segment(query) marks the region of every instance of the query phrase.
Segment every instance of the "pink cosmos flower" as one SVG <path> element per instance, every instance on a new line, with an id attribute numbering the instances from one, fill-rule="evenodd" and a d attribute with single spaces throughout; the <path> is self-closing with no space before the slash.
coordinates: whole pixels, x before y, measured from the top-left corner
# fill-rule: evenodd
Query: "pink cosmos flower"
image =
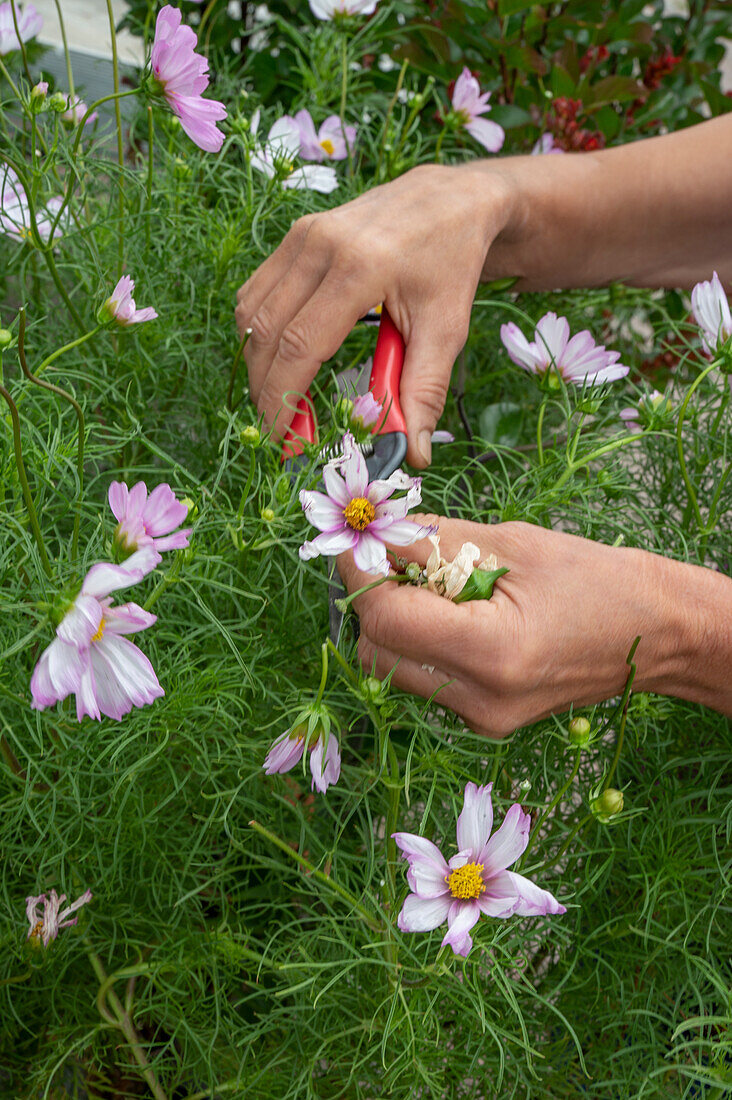
<path id="1" fill-rule="evenodd" d="M 43 26 L 43 19 L 32 3 L 28 3 L 21 9 L 19 4 L 16 4 L 16 8 L 19 36 L 16 32 L 11 1 L 0 3 L 0 57 L 20 48 L 20 41 L 25 42 L 37 35 Z"/>
<path id="2" fill-rule="evenodd" d="M 545 132 L 540 137 L 535 144 L 532 150 L 532 155 L 553 154 L 564 154 L 565 150 L 554 143 L 554 135 L 550 132 Z"/>
<path id="3" fill-rule="evenodd" d="M 642 430 L 643 425 L 640 421 L 645 421 L 667 400 L 663 394 L 654 389 L 651 393 L 641 396 L 636 406 L 631 406 L 621 409 L 619 415 L 621 420 L 625 422 L 628 430 L 634 433 Z"/>
<path id="4" fill-rule="evenodd" d="M 25 191 L 15 171 L 8 165 L 0 165 L 0 231 L 22 242 L 33 243 L 30 208 Z M 45 208 L 37 205 L 35 210 L 37 231 L 41 241 L 46 242 L 50 239 L 54 220 L 63 203 L 62 197 L 54 197 L 47 201 Z M 57 227 L 54 240 L 61 236 L 61 229 Z"/>
<path id="5" fill-rule="evenodd" d="M 383 412 L 383 405 L 375 399 L 371 390 L 361 394 L 354 399 L 350 418 L 352 427 L 359 429 L 369 429 L 377 423 Z"/>
<path id="6" fill-rule="evenodd" d="M 491 92 L 481 94 L 479 82 L 472 74 L 468 68 L 464 67 L 454 86 L 451 99 L 452 107 L 465 129 L 490 152 L 498 152 L 504 143 L 505 133 L 502 127 L 495 122 L 479 117 L 490 110 L 488 103 Z"/>
<path id="7" fill-rule="evenodd" d="M 326 747 L 321 731 L 310 748 L 311 789 L 315 789 L 324 794 L 329 785 L 335 784 L 340 776 L 341 760 L 338 739 L 332 732 L 328 735 Z M 267 775 L 286 773 L 298 764 L 302 758 L 307 736 L 307 725 L 303 723 L 288 730 L 274 741 L 266 757 L 263 767 Z"/>
<path id="8" fill-rule="evenodd" d="M 319 20 L 331 20 L 338 16 L 347 15 L 370 15 L 376 10 L 377 0 L 309 0 L 310 9 Z"/>
<path id="9" fill-rule="evenodd" d="M 519 328 L 513 322 L 501 325 L 500 336 L 512 361 L 528 372 L 543 377 L 551 370 L 556 371 L 565 381 L 581 385 L 597 385 L 616 380 L 626 376 L 630 368 L 617 362 L 620 353 L 606 350 L 603 345 L 596 345 L 589 331 L 583 330 L 570 339 L 570 332 L 568 320 L 549 311 L 537 323 L 534 342 L 529 343 Z"/>
<path id="10" fill-rule="evenodd" d="M 302 109 L 295 114 L 294 120 L 299 129 L 300 147 L 300 154 L 304 159 L 313 161 L 334 160 L 342 160 L 347 158 L 349 151 L 353 151 L 356 139 L 356 128 L 351 125 L 344 125 L 338 115 L 331 115 L 322 124 L 316 134 L 315 126 L 309 111 Z"/>
<path id="11" fill-rule="evenodd" d="M 728 300 L 720 280 L 715 270 L 711 280 L 698 283 L 694 286 L 691 298 L 693 315 L 700 329 L 702 342 L 707 353 L 712 357 L 732 335 L 732 317 Z"/>
<path id="12" fill-rule="evenodd" d="M 56 939 L 61 929 L 78 924 L 78 916 L 71 918 L 72 914 L 93 899 L 92 891 L 87 889 L 77 900 L 62 910 L 59 906 L 67 899 L 65 894 L 58 896 L 55 889 L 51 889 L 49 898 L 44 894 L 26 897 L 26 915 L 30 925 L 27 939 L 41 942 L 44 947 L 48 947 L 49 943 Z M 38 916 L 38 908 L 42 905 L 42 915 Z"/>
<path id="13" fill-rule="evenodd" d="M 326 492 L 301 490 L 300 499 L 306 518 L 323 533 L 300 547 L 299 553 L 301 560 L 309 560 L 319 555 L 333 556 L 352 549 L 356 567 L 366 572 L 387 575 L 389 568 L 385 544 L 408 545 L 435 532 L 437 527 L 421 525 L 406 519 L 408 510 L 421 501 L 421 478 L 410 478 L 399 469 L 387 479 L 369 482 L 366 463 L 351 434 L 347 432 L 343 440 L 343 455 L 325 465 L 323 475 Z M 398 489 L 407 489 L 407 495 L 397 500 L 389 499 Z"/>
<path id="14" fill-rule="evenodd" d="M 76 95 L 73 100 L 69 99 L 69 105 L 66 111 L 61 114 L 61 120 L 71 126 L 78 125 L 84 117 L 88 109 L 87 104 Z M 86 120 L 85 126 L 89 126 L 99 117 L 97 111 L 93 111 Z"/>
<path id="15" fill-rule="evenodd" d="M 97 564 L 89 570 L 78 595 L 56 630 L 56 637 L 39 659 L 31 679 L 32 708 L 41 710 L 75 693 L 77 718 L 80 722 L 86 714 L 99 721 L 102 713 L 118 721 L 135 706 L 143 706 L 164 695 L 151 664 L 141 651 L 123 636 L 148 629 L 157 619 L 134 602 L 112 607 L 110 593 L 138 582 L 162 560 L 152 544 L 137 551 L 123 565 Z"/>
<path id="16" fill-rule="evenodd" d="M 293 163 L 300 151 L 300 128 L 293 117 L 285 115 L 276 121 L 270 129 L 263 146 L 256 146 L 251 155 L 252 167 L 270 179 L 278 177 L 283 187 L 290 189 L 308 189 L 328 194 L 338 187 L 338 181 L 334 169 L 330 166 L 310 164 L 296 168 Z M 261 114 L 258 108 L 254 113 L 250 122 L 250 131 L 253 137 L 257 135 Z"/>
<path id="17" fill-rule="evenodd" d="M 219 152 L 225 137 L 214 123 L 227 117 L 227 110 L 220 101 L 202 99 L 202 93 L 209 86 L 208 60 L 194 52 L 198 40 L 192 28 L 181 24 L 182 15 L 179 9 L 165 4 L 158 13 L 151 55 L 152 71 L 170 107 L 180 120 L 183 129 L 195 144 L 205 151 Z"/>
<path id="18" fill-rule="evenodd" d="M 407 897 L 398 918 L 398 927 L 404 932 L 431 932 L 447 920 L 448 930 L 441 943 L 451 946 L 455 954 L 467 956 L 472 946 L 471 930 L 482 914 L 502 919 L 512 915 L 529 916 L 565 913 L 566 909 L 552 895 L 521 875 L 507 870 L 526 849 L 530 828 L 530 818 L 517 803 L 510 807 L 500 828 L 491 836 L 493 813 L 491 796 L 492 784 L 480 787 L 470 782 L 465 787 L 463 809 L 457 821 L 457 854 L 447 862 L 434 843 L 419 835 L 398 832 L 392 835 L 409 864 L 407 878 L 411 892 Z"/>
<path id="19" fill-rule="evenodd" d="M 135 285 L 134 280 L 129 276 L 125 275 L 118 281 L 111 295 L 105 303 L 103 308 L 108 316 L 122 326 L 140 323 L 157 318 L 159 314 L 151 307 L 137 309 L 133 296 Z"/>
<path id="20" fill-rule="evenodd" d="M 125 482 L 112 482 L 107 495 L 111 509 L 118 522 L 114 537 L 115 541 L 124 552 L 131 553 L 143 547 L 152 545 L 158 554 L 168 550 L 186 548 L 189 544 L 190 528 L 179 531 L 174 531 L 188 516 L 188 507 L 179 501 L 167 483 L 160 484 L 148 495 L 146 484 L 141 480 L 130 489 Z"/>

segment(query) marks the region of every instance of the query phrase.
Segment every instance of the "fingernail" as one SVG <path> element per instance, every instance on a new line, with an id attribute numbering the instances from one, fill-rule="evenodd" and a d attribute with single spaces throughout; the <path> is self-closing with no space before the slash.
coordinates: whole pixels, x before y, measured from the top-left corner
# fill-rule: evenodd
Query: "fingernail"
<path id="1" fill-rule="evenodd" d="M 431 460 L 431 430 L 423 429 L 419 431 L 417 439 L 417 450 L 426 464 L 429 464 Z"/>

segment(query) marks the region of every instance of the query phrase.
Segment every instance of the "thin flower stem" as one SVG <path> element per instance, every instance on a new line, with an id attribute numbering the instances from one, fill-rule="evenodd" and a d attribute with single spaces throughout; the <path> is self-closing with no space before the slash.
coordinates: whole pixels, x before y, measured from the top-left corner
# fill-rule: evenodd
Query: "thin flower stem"
<path id="1" fill-rule="evenodd" d="M 151 213 L 153 190 L 154 146 L 154 134 L 153 113 L 152 106 L 148 104 L 147 108 L 148 130 L 148 167 L 146 197 L 146 224 L 145 228 L 146 236 L 146 246 L 150 248 L 151 232 Z"/>
<path id="2" fill-rule="evenodd" d="M 517 870 L 525 866 L 527 858 L 534 841 L 539 834 L 550 813 L 554 810 L 571 786 L 576 778 L 579 769 L 582 752 L 581 748 L 577 748 L 575 754 L 575 758 L 573 767 L 569 777 L 565 783 L 559 790 L 544 811 L 531 832 L 527 846 L 517 866 Z"/>
<path id="3" fill-rule="evenodd" d="M 549 868 L 561 860 L 568 850 L 579 833 L 587 824 L 593 820 L 593 814 L 589 813 L 582 818 L 572 830 L 560 849 L 551 859 L 537 866 L 541 868 L 542 873 Z"/>
<path id="4" fill-rule="evenodd" d="M 113 74 L 113 82 L 115 97 L 115 114 L 117 133 L 118 164 L 120 173 L 118 183 L 118 206 L 119 214 L 118 237 L 118 278 L 122 277 L 124 264 L 124 181 L 123 177 L 124 165 L 124 147 L 120 106 L 119 99 L 120 89 L 118 56 L 115 23 L 111 0 L 106 0 L 111 39 Z"/>
<path id="5" fill-rule="evenodd" d="M 328 668 L 328 647 L 327 642 L 321 643 L 321 678 L 314 706 L 316 708 L 320 705 L 327 682 Z"/>
<path id="6" fill-rule="evenodd" d="M 386 744 L 389 768 L 389 777 L 388 794 L 389 806 L 386 831 L 386 864 L 391 904 L 394 905 L 396 898 L 396 869 L 398 858 L 396 842 L 391 836 L 398 828 L 401 785 L 399 781 L 399 765 L 397 756 L 388 733 L 384 730 L 383 735 L 386 739 Z"/>
<path id="7" fill-rule="evenodd" d="M 246 330 L 241 340 L 232 364 L 229 381 L 226 400 L 227 409 L 233 413 L 233 393 L 237 375 L 238 367 L 242 357 L 245 346 L 251 334 L 249 330 Z"/>
<path id="8" fill-rule="evenodd" d="M 268 840 L 301 866 L 313 877 L 336 893 L 356 911 L 373 931 L 381 933 L 382 929 L 375 917 L 362 905 L 356 897 L 338 883 L 318 869 L 304 857 L 276 835 L 255 820 L 251 820 L 248 825 Z"/>
<path id="9" fill-rule="evenodd" d="M 23 99 L 18 87 L 12 79 L 0 55 L 0 71 L 10 86 L 17 99 L 22 103 Z"/>
<path id="10" fill-rule="evenodd" d="M 402 64 L 397 82 L 396 88 L 388 106 L 385 118 L 384 125 L 375 172 L 375 179 L 380 179 L 381 169 L 391 117 L 400 92 L 409 62 L 406 58 Z"/>
<path id="11" fill-rule="evenodd" d="M 56 287 L 64 302 L 73 320 L 79 329 L 84 333 L 85 327 L 83 320 L 73 304 L 61 280 L 53 257 L 51 248 L 40 250 Z"/>
<path id="12" fill-rule="evenodd" d="M 597 448 L 577 462 L 571 462 L 552 488 L 551 492 L 557 492 L 569 479 L 575 472 L 598 458 L 638 440 L 643 437 L 643 433 L 637 433 L 613 441 Z"/>
<path id="13" fill-rule="evenodd" d="M 689 500 L 696 517 L 697 523 L 700 530 L 704 529 L 704 523 L 699 506 L 695 489 L 690 478 L 684 455 L 682 434 L 687 408 L 692 395 L 707 375 L 719 365 L 714 359 L 697 377 L 689 388 L 680 408 L 676 434 L 678 459 L 683 479 L 685 483 Z"/>
<path id="14" fill-rule="evenodd" d="M 55 4 L 58 16 L 65 59 L 67 78 L 71 100 L 73 101 L 75 97 L 75 92 L 73 72 L 63 16 L 62 13 L 60 0 L 55 0 Z"/>
<path id="15" fill-rule="evenodd" d="M 78 423 L 77 466 L 78 490 L 75 512 L 72 540 L 72 560 L 75 565 L 78 555 L 78 542 L 81 504 L 83 495 L 84 470 L 85 421 L 83 412 L 80 405 L 72 395 L 62 388 L 52 383 L 42 380 L 29 370 L 25 353 L 25 336 L 26 322 L 25 309 L 21 306 L 19 315 L 18 355 L 23 372 L 28 379 L 36 385 L 60 396 L 72 405 L 76 414 Z"/>
<path id="16" fill-rule="evenodd" d="M 435 163 L 439 164 L 440 160 L 441 149 L 444 139 L 446 132 L 446 128 L 443 124 L 443 129 L 441 130 L 439 135 L 437 141 L 435 149 Z"/>
<path id="17" fill-rule="evenodd" d="M 622 749 L 632 686 L 637 672 L 637 667 L 633 659 L 642 636 L 637 636 L 626 658 L 626 663 L 630 669 L 622 697 L 619 705 L 622 709 L 622 715 L 614 754 L 609 771 L 603 785 L 603 791 L 609 787 L 618 765 Z"/>
<path id="18" fill-rule="evenodd" d="M 542 466 L 544 461 L 543 444 L 543 422 L 546 409 L 548 402 L 548 394 L 544 394 L 538 415 L 536 432 L 538 465 Z"/>
<path id="19" fill-rule="evenodd" d="M 160 1085 L 154 1072 L 151 1067 L 133 1024 L 112 986 L 99 957 L 93 949 L 89 941 L 85 936 L 84 940 L 86 954 L 100 984 L 100 989 L 97 1004 L 100 1014 L 107 1022 L 121 1030 L 140 1069 L 143 1077 L 155 1100 L 168 1100 L 167 1094 Z M 105 1001 L 111 1006 L 112 1012 L 107 1009 Z"/>
<path id="20" fill-rule="evenodd" d="M 18 21 L 17 4 L 17 0 L 11 0 L 11 9 L 16 37 L 18 41 L 26 77 L 30 86 L 33 86 L 33 79 L 29 68 L 27 54 L 24 41 L 21 35 Z"/>
<path id="21" fill-rule="evenodd" d="M 42 566 L 46 574 L 50 579 L 52 572 L 50 563 L 43 540 L 34 503 L 27 476 L 23 459 L 19 417 L 17 407 L 12 397 L 4 385 L 0 384 L 0 394 L 7 403 L 11 415 L 16 465 L 32 532 L 37 545 Z"/>
<path id="22" fill-rule="evenodd" d="M 83 335 L 55 350 L 43 360 L 35 372 L 36 376 L 40 375 L 51 363 L 64 353 L 73 349 L 81 345 L 101 331 L 104 325 L 98 324 L 93 330 L 85 331 Z"/>

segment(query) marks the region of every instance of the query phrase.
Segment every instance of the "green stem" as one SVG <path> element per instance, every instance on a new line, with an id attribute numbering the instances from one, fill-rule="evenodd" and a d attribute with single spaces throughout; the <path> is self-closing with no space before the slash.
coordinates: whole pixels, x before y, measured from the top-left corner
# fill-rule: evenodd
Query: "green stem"
<path id="1" fill-rule="evenodd" d="M 644 433 L 637 433 L 637 434 L 626 436 L 606 444 L 594 450 L 577 462 L 571 462 L 552 488 L 552 492 L 558 491 L 575 472 L 596 459 L 604 455 L 636 441 L 642 437 Z"/>
<path id="2" fill-rule="evenodd" d="M 232 363 L 226 400 L 226 404 L 229 411 L 233 412 L 233 393 L 239 365 L 246 344 L 251 334 L 252 329 L 247 329 L 242 337 L 236 354 Z"/>
<path id="3" fill-rule="evenodd" d="M 0 58 L 0 71 L 7 81 L 16 97 L 22 104 L 23 100 L 22 96 L 17 86 L 11 77 L 1 57 Z"/>
<path id="4" fill-rule="evenodd" d="M 147 109 L 148 125 L 148 166 L 146 196 L 146 246 L 150 248 L 151 232 L 151 211 L 153 190 L 154 162 L 154 134 L 153 113 L 152 106 L 148 105 Z"/>
<path id="5" fill-rule="evenodd" d="M 634 641 L 626 659 L 626 663 L 630 668 L 623 694 L 619 705 L 622 709 L 622 715 L 613 759 L 603 786 L 603 790 L 608 788 L 614 776 L 621 754 L 632 685 L 636 675 L 637 667 L 633 660 L 635 653 L 642 637 L 637 636 Z"/>
<path id="6" fill-rule="evenodd" d="M 122 277 L 124 263 L 124 146 L 119 97 L 120 93 L 119 70 L 116 31 L 111 0 L 106 0 L 111 39 L 113 74 L 113 82 L 115 97 L 115 114 L 117 133 L 117 145 L 119 172 L 118 191 L 119 224 L 118 229 L 118 278 Z"/>
<path id="7" fill-rule="evenodd" d="M 67 80 L 72 101 L 75 97 L 75 91 L 72 65 L 61 7 L 60 0 L 55 0 L 55 5 L 57 10 L 64 53 L 66 66 Z"/>
<path id="8" fill-rule="evenodd" d="M 689 388 L 680 409 L 677 427 L 677 450 L 682 476 L 685 483 L 689 500 L 695 514 L 700 531 L 704 528 L 704 523 L 698 503 L 696 492 L 690 478 L 684 455 L 682 433 L 687 408 L 692 395 L 707 375 L 718 366 L 715 359 L 700 373 Z"/>
<path id="9" fill-rule="evenodd" d="M 11 9 L 15 33 L 18 40 L 24 69 L 29 86 L 33 87 L 33 79 L 29 68 L 27 54 L 24 41 L 20 31 L 16 6 L 17 0 L 11 0 Z"/>
<path id="10" fill-rule="evenodd" d="M 354 909 L 375 933 L 383 930 L 374 916 L 364 907 L 354 895 L 317 868 L 298 852 L 276 835 L 255 820 L 251 820 L 248 825 L 268 840 L 307 871 L 310 875 L 337 894 Z"/>
<path id="11" fill-rule="evenodd" d="M 439 135 L 437 141 L 435 149 L 435 163 L 439 163 L 440 161 L 441 148 L 443 143 L 446 132 L 446 126 L 443 125 L 443 129 L 441 130 Z"/>
<path id="12" fill-rule="evenodd" d="M 409 62 L 407 58 L 402 63 L 395 91 L 389 103 L 386 114 L 376 167 L 375 177 L 378 181 L 380 175 L 382 162 L 392 114 L 398 98 Z"/>
<path id="13" fill-rule="evenodd" d="M 538 414 L 536 438 L 537 438 L 537 449 L 538 465 L 543 465 L 544 458 L 543 447 L 543 432 L 542 434 L 544 416 L 548 402 L 548 395 L 544 395 Z"/>
<path id="14" fill-rule="evenodd" d="M 55 285 L 65 304 L 73 320 L 82 333 L 85 332 L 85 325 L 78 312 L 72 302 L 61 280 L 50 248 L 41 250 L 44 259 Z"/>
<path id="15" fill-rule="evenodd" d="M 103 1019 L 123 1033 L 145 1081 L 155 1100 L 168 1100 L 167 1094 L 160 1085 L 154 1072 L 151 1067 L 131 1019 L 113 988 L 111 983 L 114 979 L 108 977 L 98 956 L 93 949 L 89 941 L 85 938 L 85 950 L 91 965 L 100 984 L 97 1006 Z M 107 1009 L 105 1001 L 111 1006 L 112 1012 Z"/>
<path id="16" fill-rule="evenodd" d="M 328 668 L 328 646 L 326 641 L 321 646 L 321 678 L 314 706 L 316 708 L 320 705 L 327 682 Z"/>
<path id="17" fill-rule="evenodd" d="M 519 869 L 525 865 L 534 840 L 539 834 L 541 829 L 550 813 L 554 810 L 574 781 L 577 775 L 579 769 L 582 751 L 580 748 L 577 748 L 573 767 L 569 777 L 566 782 L 559 790 L 544 811 L 531 832 L 527 846 L 516 869 Z"/>
<path id="18" fill-rule="evenodd" d="M 80 405 L 72 395 L 62 388 L 52 383 L 42 380 L 29 370 L 25 353 L 25 330 L 26 326 L 25 309 L 21 306 L 19 313 L 18 355 L 23 372 L 28 379 L 38 386 L 60 396 L 73 406 L 78 422 L 77 464 L 78 492 L 76 505 L 72 541 L 72 561 L 76 563 L 78 552 L 78 542 L 81 504 L 83 495 L 84 470 L 85 421 L 83 412 Z"/>
<path id="19" fill-rule="evenodd" d="M 11 415 L 16 465 L 32 532 L 37 545 L 42 565 L 46 574 L 49 578 L 52 572 L 50 563 L 43 540 L 34 503 L 27 476 L 23 459 L 19 417 L 17 407 L 8 390 L 0 383 L 0 394 L 7 403 Z"/>

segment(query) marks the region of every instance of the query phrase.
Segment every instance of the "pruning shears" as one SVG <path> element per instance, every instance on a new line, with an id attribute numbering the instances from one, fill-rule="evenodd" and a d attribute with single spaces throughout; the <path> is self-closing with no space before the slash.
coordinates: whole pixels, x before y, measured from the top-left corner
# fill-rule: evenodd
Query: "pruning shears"
<path id="1" fill-rule="evenodd" d="M 402 337 L 386 309 L 382 308 L 369 385 L 370 391 L 384 409 L 370 437 L 360 448 L 365 458 L 370 481 L 387 478 L 396 471 L 404 460 L 407 452 L 407 430 L 399 399 L 405 347 Z M 283 440 L 282 461 L 293 469 L 307 461 L 304 452 L 306 444 L 316 444 L 317 426 L 312 399 L 309 391 L 299 400 L 292 422 Z M 334 559 L 330 559 L 329 609 L 331 639 L 337 645 L 344 615 L 335 605 L 335 600 L 345 594 L 337 576 Z M 319 456 L 326 460 L 336 457 L 337 453 L 332 451 Z"/>

